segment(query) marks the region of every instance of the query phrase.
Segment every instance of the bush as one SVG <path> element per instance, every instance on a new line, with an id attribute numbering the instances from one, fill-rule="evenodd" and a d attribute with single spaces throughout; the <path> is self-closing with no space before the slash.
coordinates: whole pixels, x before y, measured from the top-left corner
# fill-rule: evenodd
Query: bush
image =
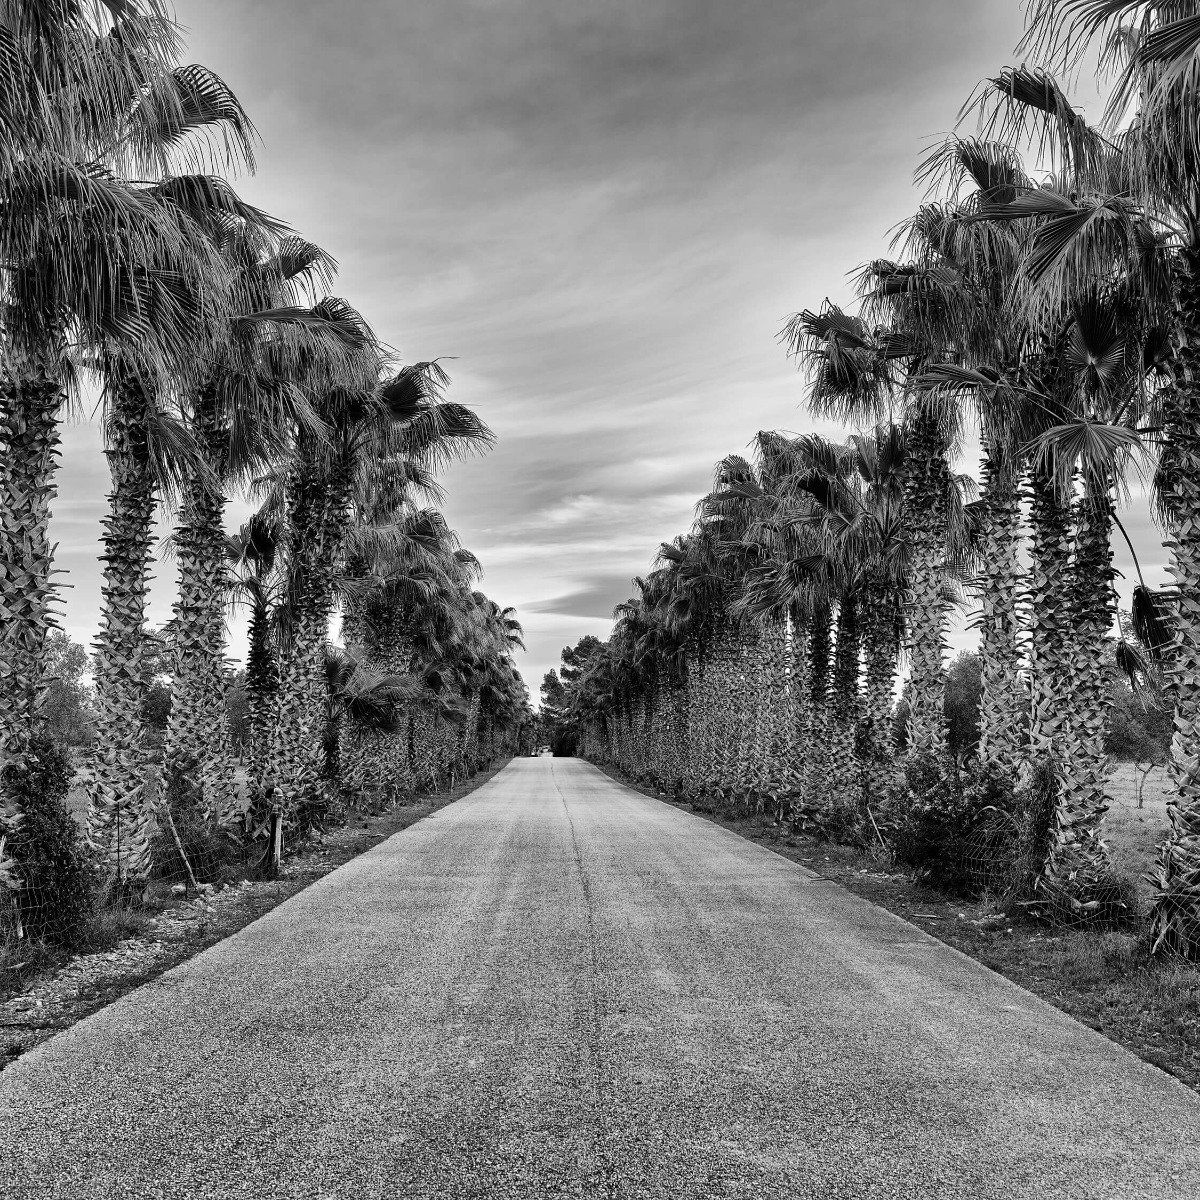
<path id="1" fill-rule="evenodd" d="M 1117 684 L 1114 689 L 1114 702 L 1110 714 L 1106 740 L 1106 750 L 1114 758 L 1127 761 L 1148 761 L 1163 763 L 1169 758 L 1172 732 L 1172 712 L 1155 697 L 1135 694 L 1128 687 Z"/>
<path id="2" fill-rule="evenodd" d="M 935 760 L 922 756 L 908 762 L 898 792 L 890 797 L 887 807 L 892 829 L 893 854 L 897 862 L 911 869 L 918 879 L 951 894 L 970 895 L 978 886 L 971 869 L 970 836 L 977 821 L 978 809 L 955 784 Z"/>
<path id="3" fill-rule="evenodd" d="M 65 803 L 74 770 L 67 751 L 43 738 L 33 744 L 33 767 L 21 777 L 8 773 L 4 785 L 19 797 L 22 818 L 9 838 L 8 849 L 17 864 L 22 886 L 14 895 L 25 937 L 44 940 L 71 950 L 79 945 L 94 905 L 97 878 L 76 824 Z"/>
<path id="4" fill-rule="evenodd" d="M 244 873 L 244 851 L 236 842 L 203 818 L 191 804 L 177 802 L 172 805 L 171 814 L 183 851 L 198 884 L 222 882 Z M 153 847 L 154 876 L 159 879 L 182 883 L 189 883 L 188 867 L 165 819 Z"/>

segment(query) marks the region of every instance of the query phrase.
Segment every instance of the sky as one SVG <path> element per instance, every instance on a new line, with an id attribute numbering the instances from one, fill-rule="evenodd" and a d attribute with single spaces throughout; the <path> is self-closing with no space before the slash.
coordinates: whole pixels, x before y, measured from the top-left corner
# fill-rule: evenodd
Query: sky
<path id="1" fill-rule="evenodd" d="M 475 407 L 499 437 L 492 452 L 446 471 L 448 520 L 486 567 L 484 589 L 523 620 L 528 650 L 517 662 L 533 693 L 566 644 L 610 630 L 612 609 L 649 568 L 659 543 L 688 528 L 718 458 L 747 451 L 758 429 L 840 431 L 806 414 L 803 383 L 776 337 L 790 312 L 850 300 L 853 268 L 887 251 L 888 232 L 922 200 L 911 174 L 924 149 L 954 126 L 959 108 L 981 78 L 1012 62 L 1023 23 L 1017 0 L 553 0 L 255 0 L 177 0 L 189 52 L 232 85 L 262 134 L 257 175 L 237 181 L 239 192 L 329 250 L 341 264 L 337 287 L 410 362 L 443 356 L 453 381 L 449 397 Z M 68 633 L 86 644 L 96 633 L 99 591 L 98 539 L 108 485 L 98 428 L 86 422 L 67 429 L 54 522 Z M 1150 583 L 1161 582 L 1165 555 L 1141 503 L 1125 514 Z M 159 562 L 149 619 L 168 620 L 173 594 L 172 564 Z M 250 510 L 233 505 L 231 528 Z M 245 644 L 235 624 L 231 653 Z"/>

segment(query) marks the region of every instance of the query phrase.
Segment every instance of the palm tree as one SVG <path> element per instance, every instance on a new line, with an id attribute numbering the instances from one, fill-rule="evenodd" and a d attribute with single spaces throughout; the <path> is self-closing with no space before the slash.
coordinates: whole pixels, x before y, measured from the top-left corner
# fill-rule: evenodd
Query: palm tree
<path id="1" fill-rule="evenodd" d="M 371 481 L 390 471 L 406 481 L 413 466 L 425 472 L 452 458 L 489 443 L 492 434 L 466 407 L 439 398 L 446 377 L 435 362 L 409 365 L 381 383 L 377 382 L 378 362 L 373 365 L 371 382 L 365 380 L 371 356 L 365 353 L 362 382 L 323 390 L 311 398 L 324 432 L 298 427 L 286 472 L 289 634 L 281 663 L 280 680 L 263 780 L 264 793 L 279 812 L 303 820 L 306 806 L 324 804 L 315 757 L 319 746 L 323 704 L 322 650 L 345 566 L 346 537 L 357 496 L 369 496 Z M 380 526 L 385 539 L 394 532 Z"/>
<path id="2" fill-rule="evenodd" d="M 145 611 L 155 514 L 159 494 L 173 490 L 185 475 L 193 450 L 175 415 L 159 406 L 162 398 L 148 394 L 138 374 L 123 376 L 114 364 L 109 373 L 106 449 L 112 480 L 109 512 L 103 522 L 104 562 L 100 609 L 101 629 L 96 639 L 93 661 L 96 742 L 86 773 L 89 798 L 88 829 L 90 843 L 99 850 L 112 876 L 123 887 L 136 886 L 149 875 L 152 806 L 146 790 L 156 787 L 143 724 L 143 711 L 151 680 L 144 667 L 148 651 Z"/>
<path id="3" fill-rule="evenodd" d="M 976 422 L 982 446 L 981 497 L 973 510 L 979 538 L 975 560 L 979 571 L 981 683 L 979 760 L 984 778 L 1011 789 L 1024 754 L 1025 696 L 1021 686 L 1018 605 L 1020 581 L 1019 446 L 1012 429 L 1012 396 L 997 388 L 998 375 L 1015 369 L 1028 335 L 1028 318 L 1014 298 L 1023 239 L 1011 224 L 982 219 L 991 206 L 1006 203 L 1030 185 L 1017 152 L 1009 145 L 983 139 L 952 136 L 935 149 L 918 168 L 918 178 L 945 192 L 949 199 L 926 203 L 901 227 L 900 238 L 913 260 L 903 265 L 875 264 L 878 292 L 929 299 L 909 306 L 925 328 L 920 336 L 937 351 L 913 385 L 922 391 L 932 386 L 949 393 Z"/>
<path id="4" fill-rule="evenodd" d="M 233 602 L 247 604 L 249 611 L 246 680 L 248 717 L 247 756 L 251 762 L 258 760 L 265 749 L 269 714 L 278 682 L 278 667 L 273 640 L 274 613 L 281 599 L 277 566 L 280 534 L 276 514 L 264 507 L 256 512 L 227 543 L 227 555 L 235 576 L 232 588 Z"/>
<path id="5" fill-rule="evenodd" d="M 404 507 L 398 512 L 392 511 L 390 502 L 381 509 L 377 493 L 357 507 L 361 525 L 351 528 L 348 571 L 355 583 L 346 600 L 343 627 L 349 642 L 359 649 L 366 664 L 378 673 L 403 674 L 422 670 L 427 658 L 441 658 L 445 646 L 465 626 L 471 604 L 465 600 L 480 568 L 473 555 L 464 551 L 439 510 Z M 374 732 L 360 748 L 364 781 L 370 778 L 374 789 L 389 793 L 410 791 L 415 783 L 412 749 L 414 712 L 393 731 Z M 369 522 L 371 516 L 384 520 L 384 525 Z"/>
<path id="6" fill-rule="evenodd" d="M 206 809 L 224 829 L 231 829 L 239 816 L 225 713 L 225 608 L 228 576 L 223 518 L 231 486 L 271 467 L 290 425 L 318 425 L 298 388 L 358 371 L 351 357 L 371 340 L 355 315 L 339 302 L 327 300 L 308 310 L 293 305 L 303 288 L 328 283 L 333 263 L 318 247 L 291 236 L 278 241 L 262 225 L 243 220 L 214 227 L 212 237 L 231 273 L 232 319 L 227 323 L 221 344 L 182 406 L 186 420 L 200 451 L 197 467 L 187 480 L 175 540 L 178 586 L 174 615 L 176 648 L 166 752 L 167 786 L 175 801 Z"/>
<path id="7" fill-rule="evenodd" d="M 422 686 L 410 675 L 377 675 L 347 651 L 331 646 L 325 652 L 326 708 L 322 745 L 324 776 L 333 783 L 339 783 L 343 777 L 342 744 L 343 729 L 348 725 L 359 731 L 370 730 L 381 733 L 395 733 L 405 707 L 422 698 Z"/>
<path id="8" fill-rule="evenodd" d="M 89 800 L 88 837 L 123 884 L 144 880 L 150 868 L 150 809 L 146 794 L 153 770 L 145 742 L 141 716 L 149 683 L 141 664 L 145 656 L 144 609 L 155 507 L 159 493 L 169 493 L 204 464 L 163 391 L 186 386 L 185 379 L 163 381 L 147 370 L 135 350 L 117 345 L 105 350 L 97 364 L 105 380 L 107 452 L 114 486 L 105 527 L 104 580 L 101 599 L 101 632 L 96 645 L 97 743 L 86 773 Z M 243 161 L 252 162 L 249 123 L 235 97 L 216 76 L 202 68 L 193 65 L 165 72 L 134 106 L 125 137 L 143 143 L 147 154 L 157 151 L 163 162 L 199 158 L 198 144 L 222 129 L 226 147 L 237 146 Z M 191 231 L 193 241 L 201 244 L 212 227 L 261 218 L 219 181 L 205 176 L 170 176 L 145 187 L 147 196 Z M 193 322 L 198 360 L 187 368 L 193 376 L 214 336 L 212 307 L 174 287 L 160 289 L 152 316 L 156 321 Z M 214 290 L 223 285 L 223 279 L 211 282 Z"/>
<path id="9" fill-rule="evenodd" d="M 905 606 L 906 642 L 912 685 L 910 748 L 914 756 L 940 762 L 945 755 L 945 736 L 943 664 L 947 615 L 944 579 L 948 567 L 946 498 L 952 493 L 947 455 L 957 428 L 957 414 L 951 406 L 930 402 L 916 390 L 906 392 L 907 424 L 906 508 L 909 512 L 909 592 Z M 893 400 L 934 350 L 924 309 L 925 291 L 917 291 L 907 308 L 900 302 L 908 296 L 908 289 L 885 286 L 879 277 L 898 273 L 891 264 L 878 264 L 864 273 L 864 281 L 878 284 L 868 296 L 877 307 L 887 307 L 914 327 L 874 327 L 827 302 L 819 313 L 806 311 L 793 317 L 783 333 L 790 349 L 813 373 L 808 403 L 815 413 L 859 421 L 890 420 Z M 896 373 L 906 363 L 903 380 Z M 913 311 L 923 320 L 913 321 Z"/>
<path id="10" fill-rule="evenodd" d="M 1038 885 L 1066 898 L 1074 911 L 1090 902 L 1111 871 L 1102 839 L 1102 818 L 1108 806 L 1108 760 L 1105 742 L 1111 701 L 1106 669 L 1117 610 L 1111 544 L 1117 493 L 1144 445 L 1141 424 L 1147 416 L 1147 349 L 1160 341 L 1157 333 L 1139 328 L 1134 308 L 1119 288 L 1104 295 L 1093 293 L 1080 300 L 1041 375 L 1047 394 L 1060 397 L 1065 411 L 1058 425 L 1045 429 L 1034 444 L 1033 478 L 1054 495 L 1037 499 L 1039 511 L 1052 504 L 1065 515 L 1073 504 L 1075 543 L 1065 617 L 1058 644 L 1071 695 L 1052 718 L 1060 730 L 1058 767 L 1060 792 Z M 1065 522 L 1060 516 L 1054 522 L 1060 531 Z"/>
<path id="11" fill-rule="evenodd" d="M 114 349 L 136 356 L 147 372 L 168 380 L 197 350 L 197 306 L 203 312 L 213 299 L 209 282 L 219 274 L 206 248 L 176 208 L 120 180 L 121 170 L 157 167 L 163 141 L 148 137 L 140 97 L 153 94 L 162 124 L 186 129 L 182 90 L 167 84 L 175 48 L 174 28 L 158 0 L 132 0 L 122 4 L 12 5 L 5 15 L 6 51 L 0 73 L 0 120 L 6 132 L 0 152 L 0 260 L 3 264 L 3 359 L 0 365 L 0 439 L 6 449 L 0 472 L 0 664 L 0 754 L 7 807 L 18 805 L 43 681 L 44 646 L 52 598 L 52 552 L 47 533 L 57 455 L 58 427 L 71 379 L 67 356 L 71 345 L 102 355 Z"/>

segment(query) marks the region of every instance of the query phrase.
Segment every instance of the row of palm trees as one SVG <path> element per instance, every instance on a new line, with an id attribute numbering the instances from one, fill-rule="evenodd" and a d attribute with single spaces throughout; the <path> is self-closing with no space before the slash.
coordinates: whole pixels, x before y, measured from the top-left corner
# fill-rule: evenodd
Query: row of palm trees
<path id="1" fill-rule="evenodd" d="M 755 464 L 726 459 L 693 531 L 667 548 L 621 619 L 580 700 L 591 720 L 592 750 L 667 776 L 672 785 L 789 802 L 797 812 L 890 793 L 893 820 L 1006 806 L 1042 814 L 1030 888 L 1081 915 L 1094 910 L 1110 869 L 1102 835 L 1108 769 L 1104 749 L 1116 604 L 1111 540 L 1124 534 L 1115 506 L 1145 476 L 1164 531 L 1174 585 L 1157 595 L 1139 581 L 1133 604 L 1140 645 L 1120 645 L 1120 660 L 1140 677 L 1158 663 L 1174 713 L 1172 831 L 1162 849 L 1151 921 L 1156 950 L 1200 955 L 1200 431 L 1200 156 L 1200 78 L 1193 69 L 1200 3 L 1036 0 L 1024 48 L 1044 65 L 1007 67 L 979 88 L 963 112 L 978 119 L 975 134 L 949 136 L 919 167 L 930 197 L 897 231 L 892 258 L 869 262 L 858 274 L 860 306 L 852 313 L 828 303 L 793 317 L 783 336 L 807 374 L 809 409 L 865 429 L 843 446 L 760 434 Z M 983 668 L 979 760 L 964 790 L 948 760 L 942 694 L 947 625 L 958 593 L 975 597 Z M 1091 126 L 1059 83 L 1095 49 L 1115 84 L 1103 125 Z M 900 649 L 907 663 L 911 701 L 903 770 L 880 732 L 886 730 Z M 952 470 L 965 431 L 974 429 L 983 447 L 978 492 Z M 621 716 L 602 723 L 598 698 L 607 697 Z"/>
<path id="2" fill-rule="evenodd" d="M 170 544 L 177 570 L 177 597 L 170 629 L 174 678 L 164 766 L 167 797 L 225 831 L 254 833 L 272 815 L 289 828 L 319 816 L 334 784 L 371 782 L 373 791 L 394 787 L 393 777 L 366 768 L 386 751 L 407 764 L 404 786 L 426 786 L 513 745 L 529 708 L 509 653 L 520 637 L 511 617 L 473 589 L 478 564 L 458 546 L 438 510 L 437 468 L 489 444 L 492 434 L 468 408 L 444 400 L 445 375 L 436 363 L 402 365 L 349 303 L 326 295 L 336 267 L 329 254 L 238 197 L 224 175 L 254 165 L 255 128 L 234 94 L 213 71 L 181 63 L 178 32 L 161 0 L 13 0 L 0 5 L 0 588 L 0 839 L 20 822 L 35 771 L 55 585 L 49 528 L 61 428 L 85 383 L 98 381 L 112 488 L 103 525 L 101 629 L 95 645 L 96 744 L 85 769 L 89 842 L 114 879 L 135 887 L 150 873 L 156 790 L 141 715 L 148 683 L 145 608 L 156 518 L 165 508 L 177 516 Z M 252 786 L 240 786 L 226 718 L 226 620 L 231 596 L 251 605 Z M 229 498 L 248 491 L 263 501 L 253 520 L 231 541 L 223 525 Z M 345 614 L 347 654 L 333 663 L 328 648 L 331 619 L 339 609 Z"/>

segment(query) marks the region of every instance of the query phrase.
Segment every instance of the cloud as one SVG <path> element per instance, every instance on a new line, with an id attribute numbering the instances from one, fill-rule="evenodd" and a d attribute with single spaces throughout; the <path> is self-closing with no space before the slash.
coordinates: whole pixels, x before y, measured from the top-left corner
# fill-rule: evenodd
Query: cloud
<path id="1" fill-rule="evenodd" d="M 618 602 L 634 591 L 630 576 L 617 572 L 599 572 L 580 582 L 579 586 L 568 592 L 545 599 L 525 604 L 524 611 L 530 613 L 543 613 L 566 617 L 576 617 L 611 622 L 613 609 Z"/>
<path id="2" fill-rule="evenodd" d="M 1009 61 L 1020 27 L 1019 7 L 987 0 L 933 0 L 884 6 L 873 0 L 586 0 L 366 0 L 338 7 L 310 0 L 180 0 L 191 60 L 209 64 L 233 85 L 264 135 L 258 177 L 238 183 L 241 193 L 329 249 L 342 265 L 337 287 L 411 360 L 451 354 L 452 397 L 476 407 L 500 437 L 494 452 L 448 470 L 448 519 L 485 564 L 488 592 L 525 610 L 530 649 L 521 666 L 534 687 L 564 645 L 607 629 L 606 615 L 650 564 L 659 543 L 688 527 L 718 458 L 745 450 L 757 429 L 824 429 L 802 411 L 803 387 L 776 339 L 787 313 L 850 295 L 847 272 L 887 249 L 887 231 L 920 201 L 910 177 L 927 135 L 947 129 L 977 80 Z M 97 435 L 69 431 L 55 532 L 73 589 L 66 599 L 68 627 L 90 639 L 97 623 L 99 522 L 108 485 Z M 151 599 L 152 620 L 170 615 L 173 568 L 161 563 Z"/>

